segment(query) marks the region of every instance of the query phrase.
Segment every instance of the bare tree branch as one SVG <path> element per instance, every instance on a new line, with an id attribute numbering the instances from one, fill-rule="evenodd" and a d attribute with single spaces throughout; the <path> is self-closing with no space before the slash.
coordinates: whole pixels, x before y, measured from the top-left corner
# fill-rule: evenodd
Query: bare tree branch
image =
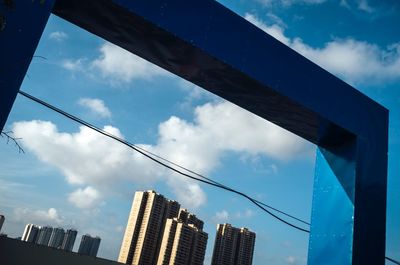
<path id="1" fill-rule="evenodd" d="M 21 146 L 18 142 L 18 140 L 20 140 L 23 138 L 17 138 L 12 136 L 13 134 L 13 132 L 11 131 L 2 131 L 0 135 L 3 139 L 5 137 L 7 141 L 7 144 L 12 143 L 17 147 L 19 153 L 25 153 L 24 149 Z"/>

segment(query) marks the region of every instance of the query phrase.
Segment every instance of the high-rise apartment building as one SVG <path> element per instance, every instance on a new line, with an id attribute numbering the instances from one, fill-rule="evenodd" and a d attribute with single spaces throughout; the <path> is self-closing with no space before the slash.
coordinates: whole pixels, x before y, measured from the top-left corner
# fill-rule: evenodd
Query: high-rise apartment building
<path id="1" fill-rule="evenodd" d="M 207 242 L 208 234 L 202 231 L 203 222 L 195 217 L 195 215 L 189 214 L 186 210 L 181 210 L 179 216 L 184 218 L 183 219 L 175 218 L 171 219 L 167 219 L 157 263 L 157 265 L 203 265 Z M 194 224 L 189 222 L 197 223 L 201 227 L 198 227 Z M 190 215 L 192 218 L 186 218 Z"/>
<path id="2" fill-rule="evenodd" d="M 197 228 L 201 230 L 203 229 L 204 223 L 204 222 L 196 217 L 197 216 L 187 211 L 187 209 L 181 209 L 179 210 L 178 219 L 181 221 L 187 224 L 192 224 Z"/>
<path id="3" fill-rule="evenodd" d="M 0 215 L 0 232 L 2 228 L 2 227 L 4 223 L 5 219 L 4 215 Z"/>
<path id="4" fill-rule="evenodd" d="M 68 229 L 65 233 L 61 247 L 61 249 L 72 252 L 71 251 L 73 250 L 73 248 L 77 234 L 77 231 L 73 229 Z"/>
<path id="5" fill-rule="evenodd" d="M 37 238 L 37 237 L 40 227 L 33 224 L 27 224 L 25 227 L 23 234 L 21 239 L 22 241 L 31 242 L 35 243 Z"/>
<path id="6" fill-rule="evenodd" d="M 160 248 L 165 225 L 167 219 L 177 217 L 180 206 L 178 202 L 169 200 L 160 194 L 153 191 L 140 191 L 135 193 L 133 202 L 119 255 L 118 261 L 125 264 L 142 265 L 155 265 L 157 262 L 158 255 Z"/>
<path id="7" fill-rule="evenodd" d="M 218 224 L 217 229 L 213 254 L 212 261 L 211 265 L 251 265 L 252 263 L 255 241 L 256 234 L 250 231 L 246 228 L 237 228 L 233 227 L 229 224 Z"/>
<path id="8" fill-rule="evenodd" d="M 42 226 L 44 227 L 40 227 L 38 233 L 36 237 L 36 244 L 48 246 L 51 235 L 53 231 L 53 228 L 49 226 Z"/>
<path id="9" fill-rule="evenodd" d="M 54 228 L 50 237 L 48 246 L 50 247 L 57 248 L 61 248 L 64 239 L 65 233 L 65 232 L 63 228 Z"/>
<path id="10" fill-rule="evenodd" d="M 97 254 L 101 240 L 99 237 L 91 237 L 90 235 L 86 234 L 87 235 L 83 235 L 81 241 L 78 251 L 78 253 L 95 257 L 97 256 Z"/>

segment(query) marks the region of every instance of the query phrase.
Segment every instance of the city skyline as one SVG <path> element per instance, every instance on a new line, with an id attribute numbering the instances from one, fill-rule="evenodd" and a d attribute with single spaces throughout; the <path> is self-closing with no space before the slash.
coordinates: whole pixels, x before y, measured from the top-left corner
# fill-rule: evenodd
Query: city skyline
<path id="1" fill-rule="evenodd" d="M 53 227 L 47 225 L 45 226 L 41 226 L 33 224 L 27 224 L 25 227 L 21 237 L 21 241 L 23 241 L 46 246 L 67 251 L 72 252 L 77 234 L 78 232 L 74 229 L 67 229 L 65 232 L 64 228 L 58 227 L 53 228 Z"/>
<path id="2" fill-rule="evenodd" d="M 173 76 L 109 43 L 82 30 L 55 16 L 51 16 L 27 75 L 21 89 L 82 118 L 108 131 L 220 182 L 238 189 L 308 222 L 310 218 L 314 169 L 315 147 L 266 123 L 177 77 Z M 214 242 L 216 224 L 230 223 L 237 227 L 249 227 L 258 234 L 253 264 L 261 265 L 271 263 L 275 265 L 307 264 L 308 237 L 271 218 L 247 202 L 232 195 L 179 177 L 151 163 L 142 157 L 62 118 L 19 96 L 4 130 L 12 130 L 26 153 L 20 155 L 14 145 L 7 145 L 5 138 L 1 148 L 0 207 L 6 218 L 2 231 L 12 237 L 20 236 L 26 223 L 48 224 L 54 227 L 74 227 L 79 231 L 103 237 L 98 256 L 111 259 L 117 259 L 131 202 L 132 190 L 154 189 L 195 212 L 204 220 L 204 231 L 209 232 L 209 244 Z M 399 85 L 399 30 L 396 26 L 400 14 L 397 1 L 246 1 L 225 1 L 219 1 L 296 51 L 343 79 L 390 110 L 389 166 L 387 253 L 389 257 L 398 258 L 400 210 L 398 188 L 400 138 Z M 205 264 L 210 264 L 212 253 L 208 247 Z"/>
<path id="3" fill-rule="evenodd" d="M 169 200 L 162 195 L 153 190 L 147 191 L 136 191 L 133 198 L 132 205 L 120 251 L 118 261 L 127 264 L 139 265 L 140 264 L 149 264 L 166 265 L 170 264 L 193 265 L 202 265 L 204 262 L 204 258 L 207 246 L 208 234 L 203 231 L 204 222 L 195 215 L 184 208 L 180 208 L 179 202 Z M 218 224 L 216 234 L 217 234 L 214 245 L 212 265 L 252 265 L 256 233 L 250 231 L 246 228 L 237 228 L 233 227 L 229 224 Z M 227 257 L 227 253 L 231 253 L 231 256 Z"/>
<path id="4" fill-rule="evenodd" d="M 144 246 L 151 246 L 156 258 L 151 261 L 154 263 L 145 263 L 147 264 L 166 265 L 171 264 L 194 265 L 200 265 L 204 264 L 204 258 L 207 246 L 208 234 L 203 231 L 204 222 L 193 213 L 184 208 L 181 208 L 179 202 L 167 199 L 162 195 L 153 190 L 135 192 L 123 242 L 122 243 L 119 256 L 118 261 L 127 264 L 146 264 L 143 262 L 149 262 L 150 253 Z M 60 227 L 42 226 L 31 224 L 27 224 L 20 240 L 37 244 L 68 251 L 72 251 L 77 233 L 74 229 L 65 229 Z M 221 245 L 221 239 L 228 227 L 230 232 L 236 233 L 235 238 L 245 242 L 244 237 L 240 238 L 239 234 L 253 235 L 253 244 L 251 248 L 250 262 L 234 263 L 235 264 L 251 265 L 252 255 L 254 248 L 255 233 L 251 232 L 246 228 L 237 229 L 228 224 L 217 224 L 217 235 L 215 243 Z M 77 253 L 96 257 L 100 244 L 101 240 L 99 236 L 93 237 L 88 234 L 84 234 L 81 239 Z M 154 235 L 158 234 L 158 238 L 153 238 L 153 242 L 136 242 L 140 238 L 146 238 L 147 233 Z M 154 220 L 158 223 L 158 232 L 140 231 L 145 227 L 151 227 Z M 212 265 L 224 265 L 229 263 L 215 263 L 214 258 L 216 251 L 214 246 Z M 243 244 L 235 243 L 234 249 L 240 249 L 246 253 L 243 249 Z M 138 253 L 148 259 L 134 257 Z M 160 211 L 160 207 L 165 209 Z M 131 237 L 132 230 L 134 232 Z"/>
<path id="5" fill-rule="evenodd" d="M 179 202 L 167 199 L 162 195 L 153 190 L 146 191 L 136 191 L 132 202 L 132 206 L 121 247 L 118 261 L 127 264 L 147 264 L 166 265 L 171 264 L 194 265 L 200 265 L 204 264 L 204 258 L 207 246 L 208 233 L 203 232 L 204 222 L 193 213 L 184 208 L 181 208 Z M 72 251 L 77 233 L 74 229 L 65 229 L 60 227 L 42 226 L 31 224 L 27 224 L 20 240 L 37 244 L 68 251 Z M 101 240 L 99 236 L 93 237 L 88 234 L 83 234 L 81 239 L 77 253 L 96 257 L 100 244 Z M 230 230 L 240 234 L 244 233 L 256 234 L 245 228 L 237 229 L 228 224 Z M 154 227 L 153 223 L 158 223 L 157 231 L 143 231 L 143 227 Z M 138 239 L 144 241 L 148 233 L 155 237 L 145 242 L 138 242 Z M 226 229 L 226 224 L 222 225 L 218 224 L 217 229 L 217 236 L 221 226 L 224 232 Z M 150 253 L 155 254 L 152 263 L 144 263 L 149 261 Z M 149 252 L 146 246 L 152 246 L 152 252 Z M 211 263 L 214 265 L 224 264 L 226 263 Z M 240 263 L 251 265 L 252 253 L 250 263 Z M 252 252 L 254 247 L 254 242 L 251 250 Z M 144 259 L 140 256 L 144 255 Z M 237 236 L 234 238 L 241 238 Z"/>

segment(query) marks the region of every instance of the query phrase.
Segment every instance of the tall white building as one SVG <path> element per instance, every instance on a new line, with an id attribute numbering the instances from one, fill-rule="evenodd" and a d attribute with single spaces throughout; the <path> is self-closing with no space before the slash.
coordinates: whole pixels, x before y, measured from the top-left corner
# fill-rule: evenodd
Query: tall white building
<path id="1" fill-rule="evenodd" d="M 27 224 L 25 227 L 21 240 L 23 241 L 35 243 L 37 238 L 37 237 L 40 227 L 33 224 Z"/>
<path id="2" fill-rule="evenodd" d="M 160 248 L 165 225 L 167 219 L 177 217 L 180 206 L 178 202 L 166 199 L 164 196 L 153 191 L 138 191 L 135 194 L 128 220 L 118 260 L 121 263 L 137 265 L 153 265 L 157 264 L 157 260 Z"/>

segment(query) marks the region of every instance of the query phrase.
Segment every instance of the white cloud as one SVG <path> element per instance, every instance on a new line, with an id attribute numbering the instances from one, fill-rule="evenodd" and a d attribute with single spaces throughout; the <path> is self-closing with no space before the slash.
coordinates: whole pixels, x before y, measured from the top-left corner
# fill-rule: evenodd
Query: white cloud
<path id="1" fill-rule="evenodd" d="M 296 264 L 297 262 L 297 258 L 293 256 L 290 256 L 286 257 L 286 260 L 287 264 Z"/>
<path id="2" fill-rule="evenodd" d="M 269 167 L 274 174 L 277 174 L 278 173 L 278 169 L 277 165 L 273 164 L 270 164 Z"/>
<path id="3" fill-rule="evenodd" d="M 288 27 L 287 26 L 282 19 L 273 13 L 272 12 L 268 12 L 266 15 L 270 22 L 271 20 L 273 23 L 278 25 L 284 28 Z"/>
<path id="4" fill-rule="evenodd" d="M 179 79 L 178 81 L 178 85 L 181 89 L 187 93 L 187 98 L 184 100 L 188 101 L 192 101 L 196 100 L 203 99 L 211 100 L 216 98 L 216 96 L 210 92 L 188 81 L 184 79 Z"/>
<path id="5" fill-rule="evenodd" d="M 117 226 L 116 228 L 115 226 L 115 231 L 119 233 L 122 233 L 125 229 L 125 227 L 121 226 Z"/>
<path id="6" fill-rule="evenodd" d="M 351 9 L 351 7 L 347 1 L 348 0 L 341 0 L 340 2 L 340 6 L 344 7 L 348 9 Z"/>
<path id="7" fill-rule="evenodd" d="M 168 178 L 167 183 L 171 189 L 177 197 L 177 201 L 179 201 L 182 206 L 186 208 L 197 208 L 205 204 L 207 200 L 207 197 L 205 193 L 199 185 L 180 176 L 168 174 Z"/>
<path id="8" fill-rule="evenodd" d="M 85 63 L 86 59 L 81 58 L 76 60 L 68 59 L 64 60 L 62 64 L 62 67 L 70 71 L 83 71 L 85 67 Z"/>
<path id="9" fill-rule="evenodd" d="M 214 143 L 214 149 L 219 152 L 226 151 L 243 152 L 252 155 L 262 154 L 276 159 L 285 160 L 291 159 L 305 154 L 309 149 L 310 145 L 307 145 L 305 141 L 291 133 L 239 107 L 226 101 L 218 103 L 208 103 L 196 108 L 195 112 L 196 130 L 200 130 L 200 135 L 205 135 L 207 139 L 203 139 L 204 143 Z"/>
<path id="10" fill-rule="evenodd" d="M 378 6 L 377 7 L 375 2 L 375 7 L 371 5 L 369 0 L 359 0 L 355 1 L 341 0 L 339 4 L 341 6 L 349 10 L 355 10 L 360 12 L 358 13 L 364 13 L 365 16 L 368 16 L 368 18 L 373 20 L 381 16 L 391 12 L 390 8 L 386 10 L 387 9 L 383 6 L 382 5 Z"/>
<path id="11" fill-rule="evenodd" d="M 232 214 L 230 214 L 227 210 L 223 209 L 225 210 L 217 211 L 212 219 L 215 223 L 225 223 L 232 222 L 233 219 L 237 219 L 235 220 L 242 219 L 248 219 L 253 217 L 255 213 L 252 210 L 248 209 L 242 211 L 238 211 Z"/>
<path id="12" fill-rule="evenodd" d="M 254 25 L 261 29 L 275 38 L 284 44 L 288 46 L 290 45 L 290 39 L 285 36 L 284 33 L 284 29 L 280 26 L 276 24 L 270 25 L 268 25 L 253 14 L 247 13 L 245 15 L 245 19 L 252 23 Z"/>
<path id="13" fill-rule="evenodd" d="M 13 128 L 16 135 L 23 136 L 22 142 L 28 149 L 33 152 L 43 161 L 58 168 L 66 177 L 69 184 L 89 185 L 94 184 L 102 187 L 107 186 L 115 180 L 134 180 L 138 182 L 150 182 L 154 181 L 158 174 L 156 169 L 152 166 L 151 162 L 124 146 L 115 141 L 101 135 L 88 128 L 82 126 L 78 132 L 74 133 L 65 133 L 59 132 L 56 126 L 50 122 L 34 120 L 27 122 L 19 122 L 14 124 Z M 105 126 L 103 129 L 108 132 L 119 137 L 123 137 L 117 128 L 110 126 Z M 142 173 L 138 172 L 138 168 L 150 169 Z M 126 172 L 137 172 L 134 174 L 129 174 Z"/>
<path id="14" fill-rule="evenodd" d="M 206 195 L 198 184 L 169 171 L 126 147 L 85 127 L 81 127 L 77 133 L 67 133 L 59 132 L 56 126 L 50 122 L 34 120 L 14 123 L 13 128 L 16 137 L 21 137 L 23 146 L 34 153 L 43 161 L 58 168 L 66 177 L 67 181 L 72 184 L 88 185 L 101 191 L 107 191 L 122 181 L 133 181 L 147 185 L 160 181 L 166 182 L 184 206 L 189 208 L 201 206 L 206 202 Z M 173 116 L 159 125 L 159 138 L 156 145 L 139 145 L 148 150 L 161 155 L 175 162 L 200 173 L 207 174 L 214 170 L 224 153 L 230 151 L 244 153 L 248 155 L 264 155 L 281 160 L 286 160 L 311 154 L 311 145 L 301 139 L 275 125 L 228 102 L 209 103 L 196 108 L 194 123 Z M 119 137 L 123 137 L 117 128 L 105 125 L 104 130 Z M 84 195 L 83 191 L 79 191 L 78 195 Z"/>
<path id="15" fill-rule="evenodd" d="M 14 216 L 15 220 L 20 222 L 27 223 L 34 223 L 46 225 L 48 224 L 50 225 L 55 224 L 57 225 L 62 223 L 63 222 L 63 218 L 59 216 L 58 211 L 54 208 L 50 208 L 47 210 L 31 210 L 27 208 L 15 208 L 14 211 Z"/>
<path id="16" fill-rule="evenodd" d="M 327 1 L 325 0 L 256 0 L 260 3 L 265 6 L 271 7 L 269 6 L 277 5 L 287 7 L 289 7 L 293 5 L 303 4 L 304 5 L 312 5 L 321 4 Z"/>
<path id="17" fill-rule="evenodd" d="M 186 95 L 184 99 L 179 105 L 182 110 L 187 111 L 192 111 L 198 103 L 196 102 L 209 101 L 213 101 L 218 100 L 220 99 L 210 92 L 190 82 L 183 79 L 179 79 L 178 82 L 178 86 L 184 91 Z"/>
<path id="18" fill-rule="evenodd" d="M 163 69 L 113 44 L 109 43 L 104 43 L 100 49 L 100 56 L 91 63 L 92 67 L 93 68 L 100 71 L 104 78 L 108 78 L 112 82 L 118 83 L 122 82 L 126 83 L 136 79 L 152 80 L 154 77 L 167 76 L 171 74 Z"/>
<path id="19" fill-rule="evenodd" d="M 264 175 L 276 175 L 279 171 L 279 170 L 278 166 L 274 163 L 269 164 L 264 161 L 262 156 L 256 155 L 249 156 L 245 155 L 242 155 L 241 158 L 242 161 L 250 164 L 253 171 Z"/>
<path id="20" fill-rule="evenodd" d="M 304 43 L 302 39 L 298 38 L 290 39 L 284 33 L 284 29 L 278 25 L 268 25 L 252 14 L 247 13 L 245 17 L 247 20 L 312 61 L 317 64 L 348 82 L 352 84 L 367 84 L 394 81 L 400 79 L 400 43 L 396 43 L 383 49 L 374 44 L 366 42 L 355 40 L 351 38 L 343 39 L 336 39 L 327 43 L 321 48 L 314 48 Z"/>
<path id="21" fill-rule="evenodd" d="M 229 215 L 228 211 L 224 210 L 221 211 L 217 212 L 216 211 L 214 218 L 213 218 L 216 223 L 227 223 L 229 220 Z"/>
<path id="22" fill-rule="evenodd" d="M 83 209 L 94 208 L 99 205 L 100 199 L 100 194 L 97 190 L 90 186 L 89 186 L 84 189 L 80 188 L 73 192 L 69 194 L 68 199 L 69 201 L 77 207 Z"/>
<path id="23" fill-rule="evenodd" d="M 87 108 L 93 113 L 98 115 L 103 118 L 110 118 L 111 116 L 111 111 L 108 109 L 103 100 L 94 98 L 81 98 L 78 103 L 82 106 L 86 107 Z"/>
<path id="24" fill-rule="evenodd" d="M 65 32 L 61 31 L 57 31 L 50 33 L 49 38 L 53 40 L 60 41 L 62 41 L 68 38 L 68 36 Z"/>
<path id="25" fill-rule="evenodd" d="M 243 211 L 239 211 L 235 213 L 235 218 L 240 219 L 248 219 L 254 216 L 255 212 L 249 209 L 247 209 Z"/>
<path id="26" fill-rule="evenodd" d="M 358 9 L 365 12 L 369 13 L 373 13 L 375 11 L 370 5 L 368 2 L 368 0 L 359 0 L 358 3 Z"/>

